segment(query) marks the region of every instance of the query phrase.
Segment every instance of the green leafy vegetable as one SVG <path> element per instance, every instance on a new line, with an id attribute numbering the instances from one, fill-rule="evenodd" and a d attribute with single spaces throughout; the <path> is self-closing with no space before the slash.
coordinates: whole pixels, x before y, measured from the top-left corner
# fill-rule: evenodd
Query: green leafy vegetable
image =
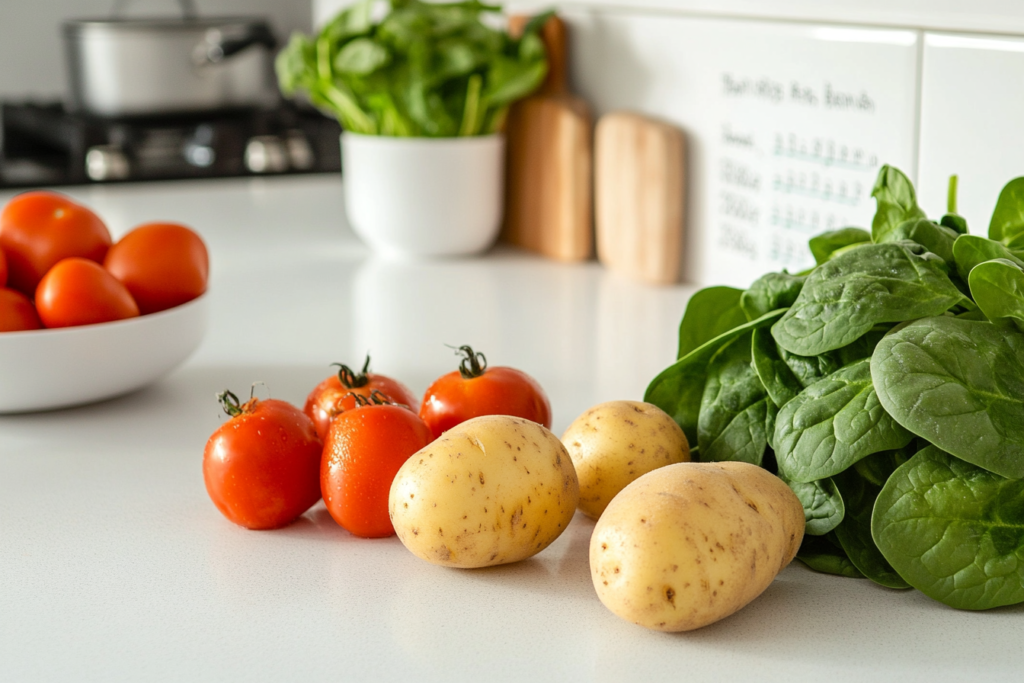
<path id="1" fill-rule="evenodd" d="M 864 578 L 863 574 L 852 563 L 832 532 L 823 536 L 805 535 L 800 549 L 796 558 L 814 571 L 853 578 Z"/>
<path id="2" fill-rule="evenodd" d="M 1024 260 L 1020 259 L 1002 243 L 974 235 L 962 235 L 956 239 L 953 248 L 953 252 L 957 270 L 963 277 L 967 278 L 974 267 L 984 262 L 996 259 L 1006 259 L 1024 268 Z"/>
<path id="3" fill-rule="evenodd" d="M 881 168 L 873 193 L 879 205 L 870 232 L 850 227 L 816 236 L 808 243 L 818 265 L 800 274 L 768 273 L 745 290 L 710 288 L 694 294 L 680 328 L 680 360 L 653 379 L 645 397 L 674 416 L 706 460 L 744 460 L 776 472 L 796 494 L 804 509 L 806 533 L 797 558 L 816 571 L 851 577 L 865 577 L 890 588 L 915 587 L 955 608 L 978 609 L 1024 602 L 1024 177 L 1010 182 L 1000 196 L 988 238 L 967 234 L 967 222 L 956 213 L 956 177 L 950 179 L 947 213 L 938 223 L 927 220 L 908 178 L 892 166 Z"/>
<path id="4" fill-rule="evenodd" d="M 749 332 L 729 343 L 708 366 L 706 383 L 703 391 L 697 429 L 701 461 L 737 460 L 760 465 L 768 443 L 767 426 L 769 413 L 776 410 L 751 365 L 751 338 Z"/>
<path id="5" fill-rule="evenodd" d="M 853 227 L 846 227 L 834 231 L 830 231 L 814 237 L 809 240 L 809 247 L 818 265 L 828 261 L 838 251 L 852 245 L 871 243 L 871 234 L 864 229 Z"/>
<path id="6" fill-rule="evenodd" d="M 845 507 L 843 499 L 837 487 L 831 478 L 810 482 L 793 482 L 780 475 L 801 502 L 805 512 L 805 534 L 820 536 L 831 532 L 840 524 L 845 514 Z"/>
<path id="7" fill-rule="evenodd" d="M 790 307 L 797 298 L 806 278 L 784 273 L 769 273 L 755 281 L 740 297 L 740 305 L 748 320 L 753 320 L 777 309 Z"/>
<path id="8" fill-rule="evenodd" d="M 880 323 L 894 323 L 943 313 L 964 298 L 944 271 L 945 265 L 941 259 L 914 242 L 901 241 L 861 247 L 837 257 L 816 268 L 808 277 L 796 301 L 781 320 L 773 326 L 772 333 L 782 347 L 793 353 L 808 356 L 816 355 L 848 345 Z"/>
<path id="9" fill-rule="evenodd" d="M 679 330 L 679 342 L 677 358 L 681 358 L 708 341 L 732 329 L 749 322 L 739 302 L 744 290 L 721 286 L 705 288 L 695 293 L 688 302 Z"/>
<path id="10" fill-rule="evenodd" d="M 877 204 L 877 210 L 873 220 L 871 234 L 874 242 L 878 243 L 887 241 L 887 235 L 902 223 L 908 220 L 927 217 L 917 204 L 916 194 L 912 184 L 906 176 L 896 168 L 886 165 L 881 168 L 872 192 Z"/>
<path id="11" fill-rule="evenodd" d="M 314 39 L 296 32 L 275 62 L 280 88 L 287 97 L 303 91 L 313 104 L 336 117 L 348 131 L 370 135 L 444 137 L 491 134 L 502 126 L 509 104 L 535 91 L 547 74 L 547 57 L 538 32 L 550 14 L 541 15 L 529 23 L 520 39 L 512 39 L 506 32 L 490 27 L 482 18 L 501 9 L 475 0 L 451 3 L 434 3 L 417 0 L 363 0 L 345 9 L 323 27 Z M 388 6 L 383 17 L 375 21 L 375 7 Z"/>
<path id="12" fill-rule="evenodd" d="M 1001 242 L 1007 246 L 1020 248 L 1024 239 L 1024 177 L 1012 180 L 1004 186 L 999 195 L 996 206 L 990 221 L 988 237 L 993 240 Z"/>
<path id="13" fill-rule="evenodd" d="M 854 470 L 849 470 L 834 478 L 846 505 L 846 513 L 842 521 L 835 530 L 835 536 L 851 561 L 861 573 L 874 582 L 890 588 L 905 589 L 911 586 L 892 567 L 877 547 L 872 537 L 871 528 L 872 511 L 877 496 L 882 488 L 865 480 Z"/>
<path id="14" fill-rule="evenodd" d="M 907 582 L 930 597 L 960 609 L 982 610 L 1024 601 L 1024 481 L 1007 479 L 964 462 L 932 445 L 917 454 L 891 476 L 877 498 L 872 519 L 872 535 L 883 555 Z"/>
<path id="15" fill-rule="evenodd" d="M 941 316 L 914 321 L 896 329 L 879 343 L 871 360 L 871 377 L 882 406 L 902 426 L 955 456 L 1006 477 L 1024 478 L 1024 336 L 988 323 Z"/>
<path id="16" fill-rule="evenodd" d="M 969 282 L 972 295 L 978 306 L 991 321 L 1009 320 L 1020 329 L 1024 329 L 1024 269 L 1013 260 L 1005 259 L 996 259 L 979 264 L 970 271 Z"/>
<path id="17" fill-rule="evenodd" d="M 806 388 L 798 396 L 781 408 L 775 424 L 774 444 L 779 468 L 790 481 L 809 482 L 837 475 L 867 455 L 904 446 L 912 439 L 912 434 L 895 422 L 881 406 L 872 385 L 869 359 L 863 359 L 845 367 Z"/>
<path id="18" fill-rule="evenodd" d="M 710 340 L 677 361 L 652 380 L 645 393 L 644 401 L 657 406 L 673 417 L 683 430 L 690 443 L 698 443 L 697 425 L 709 365 L 715 357 L 726 345 L 744 334 L 760 327 L 769 326 L 781 317 L 784 311 L 780 310 L 730 330 Z"/>

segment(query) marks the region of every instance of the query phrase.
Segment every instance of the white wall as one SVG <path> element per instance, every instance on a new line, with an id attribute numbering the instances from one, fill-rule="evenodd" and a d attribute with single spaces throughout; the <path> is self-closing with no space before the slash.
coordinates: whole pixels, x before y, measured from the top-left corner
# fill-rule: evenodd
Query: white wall
<path id="1" fill-rule="evenodd" d="M 0 0 L 0 99 L 19 99 L 29 97 L 52 100 L 64 96 L 66 74 L 60 24 L 67 19 L 109 16 L 115 0 Z M 194 0 L 201 15 L 259 15 L 269 18 L 278 34 L 284 39 L 293 30 L 310 31 L 312 22 L 310 0 Z M 176 0 L 135 0 L 127 5 L 127 13 L 134 16 L 173 14 L 179 10 Z"/>

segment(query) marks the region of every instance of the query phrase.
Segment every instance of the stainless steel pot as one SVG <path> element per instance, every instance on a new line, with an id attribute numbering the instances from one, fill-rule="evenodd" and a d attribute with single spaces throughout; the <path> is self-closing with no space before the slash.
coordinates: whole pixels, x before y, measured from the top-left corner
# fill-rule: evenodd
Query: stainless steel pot
<path id="1" fill-rule="evenodd" d="M 267 20 L 256 17 L 209 18 L 196 16 L 191 0 L 180 0 L 182 18 L 145 19 L 114 17 L 106 19 L 69 21 L 63 25 L 69 73 L 69 104 L 72 109 L 102 116 L 117 117 L 274 105 L 279 97 L 272 69 L 273 50 L 276 42 Z"/>

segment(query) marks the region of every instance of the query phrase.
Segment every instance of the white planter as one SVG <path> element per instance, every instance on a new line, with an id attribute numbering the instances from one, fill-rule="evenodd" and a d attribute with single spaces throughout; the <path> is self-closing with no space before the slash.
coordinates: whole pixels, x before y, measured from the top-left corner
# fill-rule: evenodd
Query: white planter
<path id="1" fill-rule="evenodd" d="M 356 234 L 375 250 L 387 255 L 405 258 L 470 255 L 486 250 L 495 240 L 500 229 L 503 207 L 504 157 L 505 141 L 502 135 L 448 138 L 405 138 L 361 135 L 345 131 L 341 136 L 344 197 L 348 219 Z"/>

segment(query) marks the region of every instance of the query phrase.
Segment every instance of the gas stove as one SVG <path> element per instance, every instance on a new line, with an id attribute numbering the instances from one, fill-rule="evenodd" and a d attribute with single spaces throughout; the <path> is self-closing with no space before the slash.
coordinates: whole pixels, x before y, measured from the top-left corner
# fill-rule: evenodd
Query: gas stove
<path id="1" fill-rule="evenodd" d="M 113 119 L 68 112 L 61 104 L 7 103 L 0 105 L 0 187 L 24 187 L 155 180 L 328 172 L 340 171 L 339 124 L 315 111 L 301 109 L 288 104 L 268 110 L 242 110 Z"/>

